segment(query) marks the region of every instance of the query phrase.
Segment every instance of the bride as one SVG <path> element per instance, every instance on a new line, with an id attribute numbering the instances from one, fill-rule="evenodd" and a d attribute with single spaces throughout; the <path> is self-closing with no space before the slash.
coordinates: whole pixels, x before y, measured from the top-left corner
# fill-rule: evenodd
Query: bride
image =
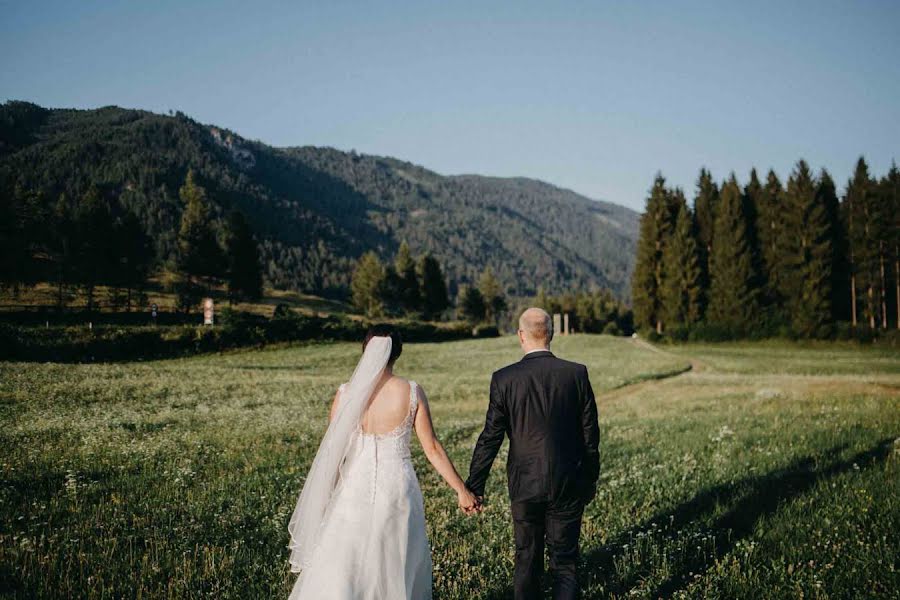
<path id="1" fill-rule="evenodd" d="M 300 572 L 289 599 L 392 600 L 420 600 L 432 598 L 432 566 L 426 529 L 422 494 L 410 458 L 409 441 L 413 427 L 430 463 L 457 494 L 459 506 L 468 514 L 478 510 L 476 498 L 469 492 L 433 431 L 428 403 L 422 387 L 393 374 L 393 366 L 403 350 L 399 333 L 390 325 L 376 325 L 366 334 L 361 358 L 350 380 L 340 386 L 332 402 L 330 421 L 289 523 L 291 572 Z"/>

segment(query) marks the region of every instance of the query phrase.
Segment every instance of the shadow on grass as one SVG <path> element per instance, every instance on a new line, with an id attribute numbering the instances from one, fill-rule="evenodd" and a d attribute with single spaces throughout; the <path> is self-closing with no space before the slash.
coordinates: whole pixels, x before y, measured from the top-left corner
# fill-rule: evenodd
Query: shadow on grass
<path id="1" fill-rule="evenodd" d="M 301 365 L 229 365 L 226 369 L 237 370 L 256 370 L 267 371 L 269 370 L 297 372 L 297 373 L 304 372 L 313 371 L 314 368 Z"/>
<path id="2" fill-rule="evenodd" d="M 628 379 L 608 389 L 608 391 L 613 391 L 625 388 L 641 383 L 670 379 L 693 370 L 693 364 L 687 364 L 673 369 L 656 373 L 650 373 L 639 375 L 633 378 Z"/>
<path id="3" fill-rule="evenodd" d="M 856 469 L 865 470 L 885 461 L 891 451 L 893 438 L 886 438 L 871 448 L 844 460 L 837 459 L 847 445 L 834 446 L 824 454 L 799 458 L 784 468 L 762 475 L 710 487 L 669 511 L 661 512 L 648 521 L 623 532 L 604 546 L 591 549 L 583 554 L 580 566 L 582 587 L 600 587 L 607 594 L 624 595 L 653 573 L 649 569 L 635 570 L 622 579 L 615 579 L 615 563 L 629 553 L 624 546 L 655 525 L 662 530 L 662 539 L 656 538 L 657 542 L 677 539 L 682 533 L 703 530 L 711 532 L 713 539 L 712 553 L 709 546 L 689 554 L 672 566 L 670 576 L 645 595 L 652 598 L 669 597 L 689 583 L 692 574 L 704 572 L 716 558 L 728 553 L 741 540 L 751 535 L 759 521 L 776 512 L 781 505 L 807 492 L 820 483 Z M 492 600 L 506 599 L 512 596 L 511 584 L 488 593 L 485 598 Z"/>

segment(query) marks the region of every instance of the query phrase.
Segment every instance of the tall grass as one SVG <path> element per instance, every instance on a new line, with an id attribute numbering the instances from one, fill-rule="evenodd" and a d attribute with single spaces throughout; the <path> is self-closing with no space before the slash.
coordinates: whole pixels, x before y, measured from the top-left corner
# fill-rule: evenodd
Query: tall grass
<path id="1" fill-rule="evenodd" d="M 621 338 L 576 335 L 557 340 L 556 354 L 588 364 L 599 402 L 602 433 L 602 473 L 598 495 L 585 512 L 582 570 L 587 597 L 895 597 L 900 586 L 900 467 L 900 357 L 851 346 L 808 347 L 784 343 L 685 346 L 658 353 Z M 286 595 L 294 579 L 287 569 L 286 524 L 325 425 L 328 403 L 338 384 L 348 377 L 359 354 L 359 344 L 322 344 L 150 362 L 84 365 L 0 363 L 0 592 L 5 597 L 275 598 Z M 510 594 L 513 551 L 502 451 L 488 485 L 487 511 L 468 519 L 415 446 L 414 459 L 425 496 L 437 598 L 504 598 Z M 429 394 L 439 435 L 463 474 L 483 420 L 490 371 L 520 357 L 512 338 L 406 346 L 397 371 L 417 380 Z"/>

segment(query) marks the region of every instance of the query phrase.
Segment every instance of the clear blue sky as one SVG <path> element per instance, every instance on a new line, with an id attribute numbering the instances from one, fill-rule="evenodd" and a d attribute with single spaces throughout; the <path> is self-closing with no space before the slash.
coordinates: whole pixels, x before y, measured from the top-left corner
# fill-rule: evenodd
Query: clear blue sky
<path id="1" fill-rule="evenodd" d="M 881 175 L 900 151 L 900 2 L 706 2 L 406 2 L 121 2 L 0 0 L 0 99 L 26 99 L 46 106 L 90 108 L 112 104 L 158 111 L 181 110 L 202 122 L 217 124 L 274 145 L 324 145 L 403 158 L 445 174 L 472 173 L 540 178 L 594 197 L 641 209 L 656 170 L 692 195 L 699 167 L 706 164 L 720 180 L 734 169 L 743 181 L 752 165 L 786 175 L 800 156 L 816 168 L 827 166 L 842 188 L 859 154 L 865 154 L 875 172 Z"/>

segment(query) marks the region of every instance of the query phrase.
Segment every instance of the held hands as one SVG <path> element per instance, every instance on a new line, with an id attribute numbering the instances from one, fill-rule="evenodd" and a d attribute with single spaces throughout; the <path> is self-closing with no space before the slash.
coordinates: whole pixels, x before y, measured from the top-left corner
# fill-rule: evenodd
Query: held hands
<path id="1" fill-rule="evenodd" d="M 468 488 L 458 492 L 458 504 L 462 511 L 467 515 L 474 515 L 482 512 L 483 508 L 483 497 L 474 495 Z"/>

